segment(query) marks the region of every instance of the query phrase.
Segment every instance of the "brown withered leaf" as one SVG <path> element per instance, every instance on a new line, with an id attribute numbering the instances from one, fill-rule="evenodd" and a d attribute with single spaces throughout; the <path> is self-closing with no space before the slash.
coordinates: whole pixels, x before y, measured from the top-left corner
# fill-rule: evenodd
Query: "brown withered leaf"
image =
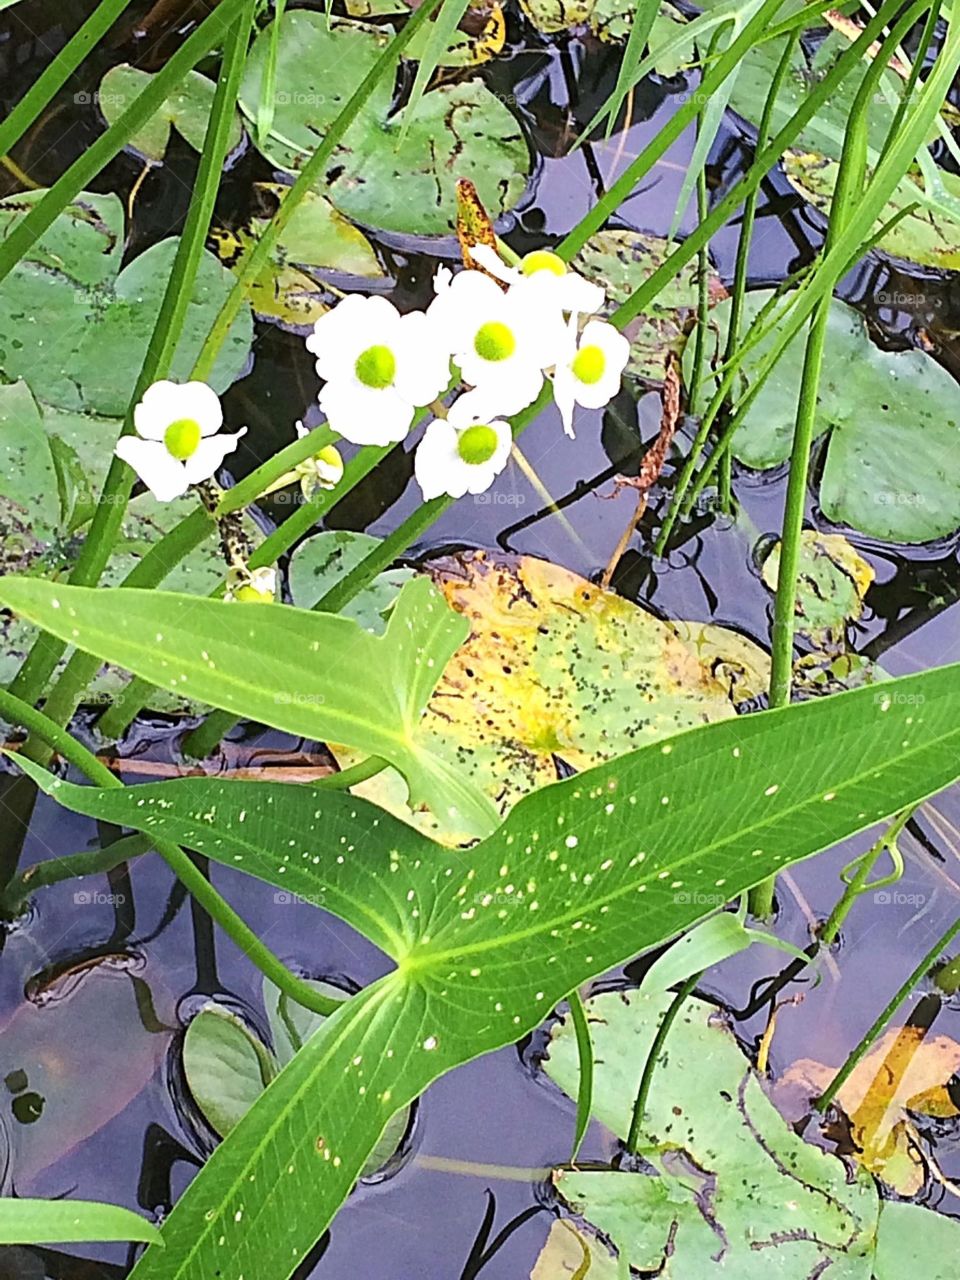
<path id="1" fill-rule="evenodd" d="M 456 228 L 464 266 L 469 269 L 484 270 L 472 257 L 471 249 L 479 245 L 485 245 L 497 252 L 497 241 L 492 222 L 479 196 L 475 186 L 470 180 L 461 178 L 456 181 Z"/>

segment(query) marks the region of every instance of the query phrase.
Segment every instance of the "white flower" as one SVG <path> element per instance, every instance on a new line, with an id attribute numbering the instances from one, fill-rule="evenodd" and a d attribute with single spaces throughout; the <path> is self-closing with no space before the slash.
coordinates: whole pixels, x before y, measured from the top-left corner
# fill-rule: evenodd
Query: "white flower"
<path id="1" fill-rule="evenodd" d="M 318 398 L 331 428 L 353 443 L 385 445 L 402 440 L 411 424 L 415 408 L 427 405 L 445 390 L 449 382 L 449 348 L 435 340 L 422 311 L 402 316 L 393 304 L 381 296 L 350 295 L 315 323 L 314 332 L 306 339 L 307 348 L 317 356 L 317 373 L 327 381 Z"/>
<path id="2" fill-rule="evenodd" d="M 576 329 L 572 320 L 568 330 L 567 349 L 563 359 L 558 361 L 554 374 L 554 397 L 567 435 L 573 437 L 573 411 L 576 404 L 589 408 L 602 408 L 617 394 L 630 350 L 629 341 L 612 325 L 603 321 L 591 320 L 577 339 Z"/>
<path id="3" fill-rule="evenodd" d="M 133 468 L 159 501 L 169 501 L 185 493 L 190 485 L 209 479 L 221 465 L 226 454 L 232 452 L 246 429 L 233 434 L 218 434 L 224 418 L 216 392 L 202 382 L 174 383 L 170 381 L 159 381 L 148 388 L 134 412 L 135 433 L 121 437 L 116 446 L 115 453 Z"/>
<path id="4" fill-rule="evenodd" d="M 507 266 L 491 246 L 477 245 L 470 248 L 471 257 L 493 275 L 514 287 L 541 291 L 545 301 L 564 311 L 576 314 L 594 314 L 603 304 L 605 295 L 602 287 L 592 283 L 570 269 L 556 253 L 548 250 L 535 250 L 525 255 L 516 268 Z"/>
<path id="5" fill-rule="evenodd" d="M 543 385 L 543 370 L 554 364 L 565 340 L 561 311 L 546 303 L 539 291 L 504 291 L 488 276 L 478 270 L 465 270 L 452 277 L 448 269 L 440 268 L 435 279 L 436 297 L 426 313 L 439 342 L 446 343 L 466 382 L 477 389 L 470 402 L 479 417 L 510 416 L 533 402 Z"/>
<path id="6" fill-rule="evenodd" d="M 299 481 L 304 498 L 309 500 L 318 489 L 332 490 L 342 478 L 344 471 L 344 466 L 340 453 L 334 445 L 328 445 L 304 460 L 278 478 L 260 493 L 259 497 L 264 497 Z M 311 434 L 309 429 L 303 426 L 302 422 L 298 421 L 296 427 L 298 438 L 302 439 Z"/>
<path id="7" fill-rule="evenodd" d="M 436 419 L 428 425 L 415 454 L 415 474 L 426 501 L 443 494 L 458 498 L 467 493 L 477 494 L 485 491 L 507 464 L 512 446 L 512 433 L 508 424 L 502 421 L 481 422 L 477 420 L 466 405 L 467 397 L 462 397 L 451 407 L 447 420 Z"/>
<path id="8" fill-rule="evenodd" d="M 273 567 L 264 567 L 253 570 L 245 568 L 235 567 L 228 571 L 224 600 L 254 603 L 275 603 L 278 571 Z"/>

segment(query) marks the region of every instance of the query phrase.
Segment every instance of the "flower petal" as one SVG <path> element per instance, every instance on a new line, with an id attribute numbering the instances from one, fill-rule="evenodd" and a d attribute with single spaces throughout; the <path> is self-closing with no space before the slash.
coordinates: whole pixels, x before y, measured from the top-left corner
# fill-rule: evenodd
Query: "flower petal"
<path id="1" fill-rule="evenodd" d="M 211 478 L 221 465 L 226 454 L 234 451 L 241 436 L 245 434 L 245 428 L 234 434 L 224 433 L 203 438 L 195 451 L 183 464 L 188 482 L 192 484 Z"/>
<path id="2" fill-rule="evenodd" d="M 383 445 L 399 442 L 408 433 L 413 417 L 415 407 L 390 387 L 381 390 L 365 387 L 354 379 L 341 378 L 327 383 L 317 398 L 331 428 L 352 443 Z"/>
<path id="3" fill-rule="evenodd" d="M 397 367 L 394 385 L 397 392 L 401 397 L 418 407 L 427 405 L 445 391 L 450 381 L 450 354 L 447 343 L 437 342 L 438 335 L 422 311 L 403 316 L 396 345 Z"/>
<path id="4" fill-rule="evenodd" d="M 467 478 L 464 472 L 465 465 L 457 452 L 458 432 L 446 421 L 437 418 L 429 424 L 415 453 L 414 464 L 415 475 L 425 500 L 430 500 L 444 494 L 455 497 L 462 496 L 467 490 Z"/>
<path id="5" fill-rule="evenodd" d="M 478 244 L 470 247 L 470 257 L 486 271 L 505 283 L 510 284 L 522 278 L 522 273 L 506 264 L 492 246 L 484 244 Z"/>
<path id="6" fill-rule="evenodd" d="M 189 484 L 184 465 L 173 457 L 159 441 L 140 439 L 132 435 L 120 437 L 115 448 L 116 455 L 131 466 L 159 501 L 166 502 L 180 496 L 187 491 Z"/>
<path id="7" fill-rule="evenodd" d="M 318 374 L 326 380 L 342 377 L 347 369 L 352 372 L 357 356 L 369 346 L 381 344 L 393 347 L 401 321 L 400 313 L 389 300 L 379 295 L 367 296 L 353 294 L 343 299 L 325 315 L 315 322 L 314 331 L 306 340 L 307 348 L 317 356 L 316 366 Z"/>

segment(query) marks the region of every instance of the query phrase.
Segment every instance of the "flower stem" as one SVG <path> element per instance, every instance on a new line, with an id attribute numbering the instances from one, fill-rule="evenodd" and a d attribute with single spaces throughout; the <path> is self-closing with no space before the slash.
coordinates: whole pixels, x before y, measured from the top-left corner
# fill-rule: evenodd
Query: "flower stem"
<path id="1" fill-rule="evenodd" d="M 660 1023 L 645 1062 L 635 1101 L 626 1143 L 627 1151 L 635 1156 L 638 1152 L 641 1128 L 645 1114 L 655 1068 L 670 1030 L 684 1003 L 696 986 L 702 976 L 702 971 L 689 976 L 674 997 Z"/>

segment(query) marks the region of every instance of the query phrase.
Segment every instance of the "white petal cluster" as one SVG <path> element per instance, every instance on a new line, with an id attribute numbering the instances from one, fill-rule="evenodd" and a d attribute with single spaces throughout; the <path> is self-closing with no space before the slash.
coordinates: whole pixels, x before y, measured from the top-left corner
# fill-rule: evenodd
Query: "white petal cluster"
<path id="1" fill-rule="evenodd" d="M 557 254 L 539 249 L 509 267 L 490 246 L 475 246 L 470 253 L 477 266 L 455 273 L 441 266 L 434 280 L 435 297 L 426 310 L 403 315 L 383 296 L 350 295 L 317 321 L 307 343 L 324 384 L 318 398 L 331 428 L 353 444 L 388 446 L 404 439 L 418 410 L 433 405 L 436 416 L 426 429 L 415 458 L 415 473 L 425 498 L 482 493 L 507 464 L 513 441 L 508 419 L 533 403 L 549 378 L 566 433 L 572 436 L 574 407 L 601 408 L 617 393 L 630 345 L 612 324 L 589 318 L 581 330 L 581 317 L 592 317 L 604 303 L 604 290 L 570 270 Z M 448 413 L 436 401 L 458 382 L 463 391 Z"/>
<path id="2" fill-rule="evenodd" d="M 152 384 L 134 410 L 135 432 L 121 437 L 116 446 L 115 453 L 133 468 L 158 500 L 166 502 L 182 495 L 192 485 L 211 478 L 245 432 L 245 427 L 235 434 L 221 433 L 223 415 L 219 397 L 203 382 L 180 384 L 165 380 Z"/>

